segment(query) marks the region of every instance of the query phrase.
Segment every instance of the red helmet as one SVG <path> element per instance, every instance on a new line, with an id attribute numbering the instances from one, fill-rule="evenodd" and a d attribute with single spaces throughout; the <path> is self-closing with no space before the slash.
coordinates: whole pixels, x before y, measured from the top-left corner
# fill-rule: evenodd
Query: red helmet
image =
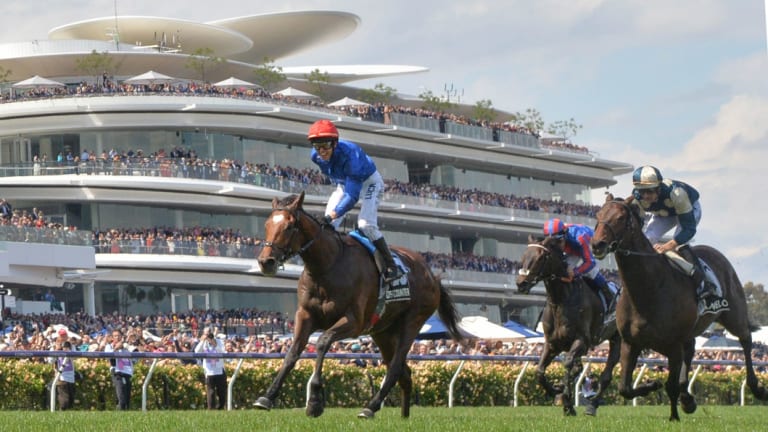
<path id="1" fill-rule="evenodd" d="M 331 138 L 338 139 L 339 135 L 338 131 L 334 124 L 331 121 L 323 119 L 324 120 L 319 120 L 312 124 L 309 130 L 308 137 L 309 140 L 320 138 Z"/>
<path id="2" fill-rule="evenodd" d="M 563 236 L 567 230 L 566 224 L 561 220 L 557 218 L 554 218 L 549 220 L 545 223 L 543 228 L 543 232 L 545 236 L 551 236 L 559 238 Z"/>

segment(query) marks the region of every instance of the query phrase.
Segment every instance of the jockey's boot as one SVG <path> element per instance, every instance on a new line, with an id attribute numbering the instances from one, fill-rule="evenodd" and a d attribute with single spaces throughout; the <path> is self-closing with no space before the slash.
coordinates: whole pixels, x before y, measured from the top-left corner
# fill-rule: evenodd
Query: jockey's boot
<path id="1" fill-rule="evenodd" d="M 376 248 L 382 255 L 385 264 L 385 268 L 383 273 L 384 281 L 388 283 L 400 278 L 404 275 L 396 264 L 384 237 L 382 237 L 372 242 Z"/>
<path id="2" fill-rule="evenodd" d="M 599 272 L 596 277 L 592 279 L 593 283 L 592 285 L 598 289 L 603 295 L 605 299 L 606 303 L 606 315 L 610 314 L 611 311 L 614 305 L 614 294 L 608 285 L 607 281 L 604 276 Z"/>
<path id="3" fill-rule="evenodd" d="M 678 253 L 687 261 L 693 265 L 694 269 L 691 275 L 695 284 L 697 291 L 699 286 L 704 283 L 703 291 L 701 295 L 702 298 L 718 294 L 717 293 L 717 287 L 707 278 L 699 260 L 695 255 L 691 248 L 688 244 L 684 244 L 677 249 Z"/>

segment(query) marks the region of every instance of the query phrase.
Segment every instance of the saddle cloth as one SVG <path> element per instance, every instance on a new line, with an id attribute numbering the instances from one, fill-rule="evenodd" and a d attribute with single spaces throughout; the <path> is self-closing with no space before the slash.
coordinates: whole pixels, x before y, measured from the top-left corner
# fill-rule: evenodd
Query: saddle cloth
<path id="1" fill-rule="evenodd" d="M 665 255 L 673 264 L 678 269 L 688 276 L 692 275 L 694 271 L 694 266 L 675 251 L 666 251 Z M 719 281 L 711 267 L 702 259 L 697 257 L 705 273 L 704 277 L 716 286 L 716 295 L 723 298 L 723 291 Z M 703 282 L 697 289 L 697 294 L 701 296 L 703 289 Z"/>
<path id="2" fill-rule="evenodd" d="M 410 288 L 407 274 L 410 270 L 403 262 L 399 255 L 393 252 L 392 255 L 396 265 L 401 269 L 403 275 L 400 279 L 394 280 L 387 284 L 381 279 L 379 294 L 379 300 L 387 303 L 397 301 L 410 300 Z M 370 240 L 362 234 L 355 230 L 348 234 L 366 248 L 373 257 L 381 274 L 383 268 L 383 264 L 376 260 L 376 248 Z"/>

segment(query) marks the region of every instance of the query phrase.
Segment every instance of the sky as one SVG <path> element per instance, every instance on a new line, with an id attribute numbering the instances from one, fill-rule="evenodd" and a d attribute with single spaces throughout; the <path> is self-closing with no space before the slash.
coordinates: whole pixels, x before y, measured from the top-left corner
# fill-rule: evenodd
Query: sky
<path id="1" fill-rule="evenodd" d="M 743 283 L 750 281 L 768 286 L 768 233 L 757 222 L 768 215 L 767 199 L 757 194 L 765 190 L 765 168 L 768 163 L 768 60 L 765 1 L 757 0 L 613 0 L 409 0 L 370 1 L 350 0 L 258 2 L 251 0 L 186 0 L 180 8 L 178 3 L 143 0 L 3 0 L 4 22 L 18 24 L 0 27 L 0 42 L 13 42 L 45 38 L 52 27 L 92 18 L 119 15 L 159 16 L 204 21 L 266 13 L 305 10 L 334 10 L 354 13 L 362 19 L 359 28 L 347 38 L 276 62 L 283 66 L 377 64 L 426 66 L 430 72 L 350 83 L 368 89 L 380 82 L 405 94 L 417 95 L 427 90 L 441 96 L 451 86 L 464 104 L 490 99 L 494 108 L 511 113 L 537 109 L 547 124 L 572 118 L 583 127 L 571 141 L 587 148 L 600 158 L 659 168 L 665 177 L 686 181 L 700 191 L 703 215 L 694 244 L 708 244 L 722 251 L 734 265 Z M 631 192 L 631 176 L 624 175 L 609 191 L 620 197 Z M 604 188 L 593 192 L 595 205 L 603 202 Z"/>

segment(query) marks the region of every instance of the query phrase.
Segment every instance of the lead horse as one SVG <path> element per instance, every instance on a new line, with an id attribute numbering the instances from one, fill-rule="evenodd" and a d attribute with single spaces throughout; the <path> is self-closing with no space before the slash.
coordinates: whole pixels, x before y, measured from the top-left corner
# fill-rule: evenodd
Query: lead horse
<path id="1" fill-rule="evenodd" d="M 265 223 L 265 240 L 258 261 L 265 276 L 274 276 L 279 266 L 289 258 L 299 254 L 305 264 L 298 282 L 298 306 L 295 316 L 294 340 L 276 377 L 264 396 L 258 398 L 255 404 L 260 409 L 271 409 L 287 376 L 291 372 L 305 347 L 311 333 L 319 329 L 323 331 L 316 344 L 317 357 L 313 374 L 310 380 L 306 414 L 313 417 L 320 416 L 324 412 L 325 401 L 322 371 L 324 358 L 334 341 L 357 336 L 370 327 L 369 333 L 379 349 L 387 371 L 380 389 L 357 416 L 363 418 L 373 418 L 395 383 L 399 383 L 401 390 L 401 415 L 408 418 L 412 388 L 411 370 L 406 362 L 407 355 L 422 326 L 436 309 L 452 336 L 458 340 L 462 339 L 458 326 L 458 315 L 451 297 L 419 253 L 401 247 L 392 247 L 409 270 L 407 276 L 410 288 L 410 300 L 387 303 L 381 317 L 372 325 L 379 297 L 381 278 L 377 267 L 371 255 L 357 240 L 337 232 L 331 225 L 322 223 L 303 209 L 304 192 L 281 199 L 273 198 L 272 211 Z"/>
<path id="2" fill-rule="evenodd" d="M 521 259 L 522 265 L 516 281 L 520 293 L 528 293 L 540 280 L 544 282 L 547 294 L 546 304 L 542 314 L 542 322 L 545 338 L 545 343 L 536 372 L 538 382 L 551 398 L 561 394 L 564 415 L 569 416 L 576 415 L 574 404 L 576 396 L 574 389 L 575 381 L 583 367 L 580 359 L 590 349 L 607 339 L 609 343 L 609 354 L 604 368 L 599 379 L 599 386 L 595 395 L 590 398 L 585 413 L 589 415 L 595 415 L 604 393 L 612 378 L 612 372 L 619 359 L 619 346 L 620 338 L 613 321 L 603 324 L 603 307 L 600 298 L 581 278 L 569 281 L 566 262 L 556 240 L 551 237 L 538 241 L 530 236 L 528 246 Z M 565 373 L 560 387 L 553 386 L 546 377 L 546 370 L 556 356 L 563 352 L 567 353 L 563 362 Z"/>
<path id="3" fill-rule="evenodd" d="M 691 277 L 674 268 L 666 257 L 657 253 L 643 232 L 643 219 L 638 207 L 631 197 L 626 200 L 616 199 L 609 195 L 597 215 L 597 222 L 591 246 L 596 257 L 600 260 L 613 251 L 624 286 L 624 290 L 617 306 L 616 318 L 618 330 L 621 335 L 621 379 L 619 385 L 619 393 L 627 399 L 645 395 L 660 388 L 662 383 L 655 381 L 642 383 L 633 389 L 632 375 L 641 351 L 649 348 L 667 357 L 669 368 L 668 379 L 664 385 L 671 405 L 670 420 L 679 421 L 678 399 L 685 413 L 694 413 L 697 407 L 695 398 L 687 391 L 690 371 L 695 348 L 695 337 L 703 332 L 715 320 L 738 338 L 744 352 L 747 385 L 757 400 L 768 400 L 768 394 L 755 375 L 751 355 L 752 343 L 751 332 L 758 328 L 749 322 L 744 292 L 740 281 L 733 267 L 723 255 L 712 247 L 702 245 L 693 247 L 696 256 L 703 259 L 714 271 L 731 310 L 702 316 L 698 315 L 696 288 Z"/>

